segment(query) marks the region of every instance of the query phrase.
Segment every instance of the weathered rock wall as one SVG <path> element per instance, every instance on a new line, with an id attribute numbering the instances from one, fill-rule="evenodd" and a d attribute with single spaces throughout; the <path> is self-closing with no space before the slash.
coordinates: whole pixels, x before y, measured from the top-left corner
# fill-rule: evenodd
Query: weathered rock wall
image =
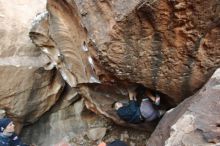
<path id="1" fill-rule="evenodd" d="M 88 32 L 88 36 L 97 52 L 98 58 L 96 58 L 102 66 L 102 67 L 110 72 L 119 79 L 142 84 L 150 88 L 158 90 L 167 95 L 178 102 L 198 90 L 208 79 L 219 64 L 219 55 L 220 51 L 219 42 L 219 1 L 214 0 L 207 2 L 200 0 L 191 2 L 182 0 L 172 1 L 154 0 L 156 1 L 121 1 L 117 0 L 111 1 L 93 1 L 85 0 L 81 1 L 75 0 L 82 18 L 82 23 Z"/>
<path id="2" fill-rule="evenodd" d="M 124 141 L 130 145 L 144 145 L 146 141 L 149 136 L 146 132 L 141 132 L 137 130 L 114 126 L 113 123 L 103 116 L 93 113 L 86 108 L 84 103 L 84 99 L 79 99 L 79 96 L 70 96 L 76 91 L 65 89 L 66 94 L 62 96 L 61 100 L 48 112 L 38 121 L 33 125 L 28 126 L 24 128 L 22 132 L 22 136 L 23 140 L 27 143 L 33 143 L 39 146 L 52 146 L 56 145 L 75 146 L 81 145 L 86 146 L 97 146 L 100 141 L 103 140 L 106 142 L 110 142 L 116 139 L 120 139 Z"/>
<path id="3" fill-rule="evenodd" d="M 6 114 L 17 122 L 22 123 L 32 123 L 37 120 L 56 103 L 59 98 L 64 96 L 67 91 L 63 91 L 63 87 L 69 85 L 69 102 L 73 104 L 75 95 L 80 94 L 85 100 L 86 107 L 98 114 L 102 114 L 119 124 L 137 128 L 145 126 L 147 131 L 150 125 L 129 125 L 118 118 L 111 107 L 112 101 L 127 99 L 126 87 L 132 84 L 141 84 L 147 87 L 160 92 L 162 97 L 172 104 L 176 104 L 197 91 L 210 77 L 220 63 L 220 15 L 220 0 L 211 0 L 207 2 L 202 0 L 189 1 L 185 0 L 115 0 L 47 0 L 47 12 L 45 6 L 46 1 L 39 1 L 18 0 L 14 3 L 0 0 L 0 26 L 0 72 L 0 108 L 6 109 Z M 73 106 L 68 103 L 64 109 L 54 115 L 62 118 L 54 118 L 61 121 L 68 117 L 72 118 L 65 123 L 67 128 L 66 132 L 71 135 L 71 121 L 75 121 L 75 116 L 71 117 L 71 112 L 75 112 Z M 42 118 L 58 127 L 60 123 L 53 123 L 53 115 Z M 47 125 L 43 128 L 51 128 L 42 135 L 58 131 Z M 34 139 L 35 135 L 31 139 L 40 143 L 46 143 L 42 138 Z M 62 137 L 62 133 L 53 136 L 58 139 Z M 39 14 L 42 9 L 46 12 Z M 70 114 L 65 116 L 66 110 Z M 40 133 L 45 129 L 39 129 L 39 133 Z M 37 124 L 33 129 L 39 128 Z M 37 18 L 33 17 L 38 13 Z"/>
<path id="4" fill-rule="evenodd" d="M 22 126 L 23 122 L 33 122 L 37 120 L 44 113 L 49 110 L 52 105 L 57 101 L 60 92 L 64 83 L 59 73 L 54 70 L 47 71 L 42 68 L 50 61 L 47 56 L 43 54 L 38 48 L 34 46 L 31 40 L 28 35 L 31 28 L 31 24 L 36 14 L 40 12 L 45 10 L 46 1 L 42 0 L 38 1 L 21 0 L 11 1 L 6 1 L 0 0 L 0 12 L 1 10 L 0 19 L 0 67 L 0 108 L 6 110 L 6 115 L 14 119 L 14 121 L 20 123 L 16 126 L 19 130 Z"/>
<path id="5" fill-rule="evenodd" d="M 146 145 L 153 146 L 190 146 L 197 145 L 212 146 L 220 144 L 220 130 L 219 126 L 220 114 L 219 112 L 220 108 L 220 96 L 219 98 L 220 90 L 220 71 L 219 68 L 208 82 L 201 90 L 191 97 L 187 99 L 179 105 L 174 109 L 167 112 L 148 141 Z"/>
<path id="6" fill-rule="evenodd" d="M 112 102 L 119 99 L 119 97 L 127 96 L 125 89 L 128 84 L 138 83 L 164 94 L 161 98 L 175 104 L 197 91 L 208 79 L 219 65 L 219 57 L 220 53 L 219 36 L 220 32 L 219 27 L 220 22 L 219 15 L 219 1 L 213 0 L 207 3 L 201 0 L 191 2 L 185 1 L 141 1 L 139 0 L 126 2 L 124 1 L 91 1 L 85 0 L 81 1 L 75 0 L 70 1 L 48 0 L 47 6 L 48 14 L 36 25 L 31 29 L 30 36 L 33 41 L 50 59 L 49 68 L 56 67 L 60 72 L 64 80 L 72 87 L 77 87 L 81 95 L 87 99 L 87 107 L 112 119 L 117 123 L 121 123 L 119 119 L 112 116 L 110 106 Z M 91 83 L 97 83 L 100 85 L 91 86 L 87 86 Z M 108 91 L 103 95 L 104 90 Z M 100 105 L 101 100 L 104 106 Z M 99 97 L 98 101 L 94 97 Z M 107 99 L 110 101 L 104 103 Z M 111 91 L 106 88 L 111 88 Z"/>
<path id="7" fill-rule="evenodd" d="M 177 103 L 197 91 L 208 79 L 219 65 L 219 56 L 220 52 L 219 41 L 219 26 L 220 22 L 219 13 L 219 1 L 215 0 L 207 2 L 200 0 L 190 2 L 182 0 L 172 1 L 164 1 L 160 0 L 150 1 L 145 1 L 137 0 L 128 2 L 115 0 L 111 1 L 98 1 L 80 0 L 70 1 L 48 0 L 47 6 L 49 13 L 49 31 L 48 35 L 55 43 L 54 47 L 63 57 L 63 64 L 61 68 L 65 68 L 66 72 L 62 71 L 64 79 L 73 87 L 81 83 L 101 83 L 115 82 L 120 83 L 121 80 L 142 84 L 152 89 L 157 90 L 169 96 L 171 100 Z"/>

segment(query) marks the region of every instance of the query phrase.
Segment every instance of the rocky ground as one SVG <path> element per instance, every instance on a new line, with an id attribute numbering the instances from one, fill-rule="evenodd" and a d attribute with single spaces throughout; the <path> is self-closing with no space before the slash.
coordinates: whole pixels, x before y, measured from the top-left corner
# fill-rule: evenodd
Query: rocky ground
<path id="1" fill-rule="evenodd" d="M 150 135 L 147 129 L 142 131 L 130 128 L 120 126 L 116 125 L 110 120 L 105 117 L 100 115 L 96 115 L 96 114 L 86 109 L 82 110 L 80 115 L 76 114 L 78 112 L 71 110 L 73 112 L 65 115 L 69 118 L 64 120 L 63 114 L 60 110 L 58 111 L 54 111 L 42 117 L 42 119 L 32 126 L 28 126 L 23 129 L 23 139 L 28 143 L 36 143 L 39 145 L 57 145 L 63 143 L 67 145 L 76 146 L 97 146 L 101 141 L 110 142 L 116 140 L 114 139 L 119 139 L 124 141 L 131 146 L 143 146 L 146 142 Z M 80 100 L 78 104 L 82 103 Z M 44 133 L 41 133 L 43 129 Z M 67 110 L 62 109 L 65 111 Z"/>

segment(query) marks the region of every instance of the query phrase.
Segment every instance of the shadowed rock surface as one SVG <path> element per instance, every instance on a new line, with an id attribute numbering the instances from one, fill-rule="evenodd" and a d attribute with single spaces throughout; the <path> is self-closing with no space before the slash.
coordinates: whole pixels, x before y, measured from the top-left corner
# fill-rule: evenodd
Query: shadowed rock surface
<path id="1" fill-rule="evenodd" d="M 80 0 L 70 1 L 48 0 L 47 7 L 49 15 L 48 19 L 49 27 L 44 31 L 48 32 L 46 36 L 54 41 L 53 52 L 60 52 L 52 55 L 57 57 L 62 56 L 60 60 L 55 60 L 55 67 L 62 68 L 61 73 L 70 86 L 74 87 L 81 83 L 118 82 L 125 80 L 134 83 L 140 83 L 152 89 L 157 90 L 170 97 L 171 102 L 177 103 L 196 92 L 208 79 L 219 65 L 220 46 L 219 43 L 219 26 L 220 22 L 219 13 L 219 1 L 214 0 L 207 2 L 200 0 L 189 2 L 183 0 L 171 1 L 143 1 L 137 0 L 128 2 L 115 0 L 111 1 L 98 1 Z"/>
<path id="2" fill-rule="evenodd" d="M 156 125 L 156 123 L 148 122 L 143 123 L 139 124 L 130 124 L 124 121 L 118 117 L 115 111 L 112 107 L 112 103 L 117 100 L 116 99 L 122 102 L 127 103 L 128 103 L 128 95 L 126 95 L 126 91 L 122 91 L 124 90 L 123 86 L 113 85 L 115 84 L 111 85 L 97 85 L 85 86 L 81 86 L 80 91 L 80 93 L 86 100 L 85 104 L 87 108 L 94 112 L 98 114 L 101 114 L 111 119 L 116 123 L 119 125 L 120 125 L 141 130 L 147 132 L 145 133 L 149 133 L 153 132 L 154 128 Z"/>
<path id="3" fill-rule="evenodd" d="M 47 69 L 55 67 L 59 70 L 64 80 L 72 87 L 78 87 L 82 96 L 94 103 L 95 109 L 98 104 L 90 96 L 89 92 L 93 90 L 81 91 L 90 83 L 97 83 L 102 87 L 102 91 L 96 91 L 95 96 L 107 89 L 109 84 L 113 84 L 113 86 L 122 86 L 123 91 L 127 85 L 139 83 L 151 89 L 159 91 L 163 95 L 162 98 L 172 105 L 177 104 L 185 98 L 194 93 L 205 83 L 219 65 L 219 54 L 220 56 L 219 41 L 219 2 L 214 0 L 207 3 L 201 0 L 192 2 L 182 1 L 130 1 L 128 2 L 115 0 L 113 1 L 96 1 L 80 0 L 70 1 L 48 0 L 47 5 L 48 14 L 43 17 L 31 30 L 30 35 L 33 41 L 51 59 Z M 111 116 L 111 108 L 105 109 L 99 105 L 99 112 L 119 123 L 120 121 Z M 109 103 L 117 99 L 117 97 L 110 97 Z M 102 96 L 98 101 L 105 101 L 106 96 Z M 113 94 L 114 90 L 108 93 Z M 92 110 L 92 106 L 87 106 Z"/>
<path id="4" fill-rule="evenodd" d="M 220 115 L 220 96 L 219 98 L 220 92 L 220 70 L 218 69 L 211 78 L 205 86 L 193 96 L 187 99 L 175 108 L 166 113 L 166 114 L 161 121 L 151 136 L 147 143 L 148 146 L 191 146 L 195 145 L 200 146 L 212 146 L 220 144 L 220 129 L 219 125 Z"/>
<path id="5" fill-rule="evenodd" d="M 141 125 L 133 125 L 120 120 L 110 105 L 115 101 L 119 100 L 128 101 L 126 88 L 138 85 L 142 85 L 161 94 L 161 106 L 167 108 L 178 104 L 183 100 L 198 91 L 207 81 L 220 65 L 220 0 L 205 1 L 201 0 L 188 1 L 184 0 L 108 0 L 35 0 L 30 1 L 24 0 L 18 0 L 14 2 L 0 0 L 0 72 L 0 109 L 6 110 L 6 115 L 14 119 L 19 130 L 23 124 L 30 124 L 42 117 L 36 124 L 29 126 L 22 134 L 28 143 L 34 142 L 40 145 L 48 145 L 65 143 L 72 144 L 80 144 L 81 139 L 84 145 L 96 145 L 98 141 L 90 140 L 98 138 L 81 132 L 79 127 L 86 131 L 103 128 L 111 129 L 105 126 L 89 127 L 87 119 L 79 118 L 85 107 L 94 113 L 104 115 L 104 122 L 108 119 L 120 125 L 128 127 L 132 134 L 132 128 L 145 130 L 145 133 L 140 131 L 131 135 L 140 139 L 127 138 L 127 141 L 131 141 L 130 145 L 137 146 L 143 145 L 156 123 L 145 123 Z M 210 133 L 199 127 L 200 133 L 209 133 L 204 138 L 216 142 L 216 134 Z M 185 123 L 193 120 L 191 112 L 182 118 Z M 178 139 L 176 141 L 171 137 L 166 143 L 171 144 L 179 144 Z M 176 117 L 183 115 L 184 105 L 182 110 L 177 108 Z M 199 108 L 204 102 L 202 97 L 195 106 Z M 118 138 L 113 135 L 102 138 L 111 141 L 111 137 Z M 187 145 L 190 139 L 186 137 L 182 143 Z M 176 126 L 182 128 L 181 120 Z M 120 138 L 120 130 L 115 133 Z M 64 128 L 61 133 L 59 128 Z M 207 123 L 201 126 L 205 128 Z M 194 127 L 189 125 L 188 129 Z M 197 132 L 195 136 L 199 137 Z"/>
<path id="6" fill-rule="evenodd" d="M 97 146 L 100 141 L 103 140 L 107 142 L 110 142 L 116 139 L 120 139 L 126 142 L 131 145 L 145 145 L 146 140 L 150 135 L 145 132 L 141 132 L 137 130 L 114 126 L 111 121 L 104 117 L 93 113 L 85 108 L 83 99 L 75 101 L 73 105 L 73 101 L 68 101 L 66 98 L 68 96 L 63 96 L 66 97 L 58 102 L 58 103 L 52 110 L 45 115 L 35 124 L 24 128 L 22 134 L 24 140 L 28 143 L 34 143 L 40 146 L 52 146 L 56 145 L 75 146 Z M 76 95 L 75 99 L 79 99 Z M 94 134 L 98 132 L 98 135 Z"/>
<path id="7" fill-rule="evenodd" d="M 205 83 L 219 64 L 220 47 L 219 44 L 219 1 L 214 0 L 207 2 L 200 0 L 190 2 L 182 0 L 172 1 L 164 1 L 160 0 L 150 1 L 142 1 L 138 0 L 126 1 L 117 0 L 109 1 L 94 1 L 84 0 L 82 1 L 74 0 L 77 5 L 82 18 L 82 22 L 87 31 L 88 36 L 92 44 L 96 51 L 97 56 L 94 56 L 104 68 L 119 79 L 142 84 L 152 89 L 158 90 L 167 95 L 172 99 L 177 102 L 192 94 Z"/>
<path id="8" fill-rule="evenodd" d="M 13 118 L 16 123 L 20 123 L 16 125 L 18 132 L 24 123 L 32 123 L 38 119 L 43 114 L 51 108 L 58 99 L 64 83 L 59 73 L 53 70 L 47 71 L 43 68 L 49 61 L 48 57 L 42 53 L 39 49 L 34 46 L 29 37 L 28 34 L 31 27 L 31 23 L 37 13 L 45 11 L 45 7 L 46 1 L 42 0 L 38 1 L 19 0 L 13 1 L 6 1 L 0 0 L 0 12 L 1 10 L 0 19 L 0 67 L 0 86 L 0 108 L 5 109 L 7 116 Z"/>

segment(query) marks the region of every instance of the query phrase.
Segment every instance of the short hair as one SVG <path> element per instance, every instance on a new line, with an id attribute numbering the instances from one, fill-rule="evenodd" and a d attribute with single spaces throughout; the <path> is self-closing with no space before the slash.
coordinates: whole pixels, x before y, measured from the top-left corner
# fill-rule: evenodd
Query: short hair
<path id="1" fill-rule="evenodd" d="M 147 88 L 142 85 L 141 85 L 137 87 L 135 91 L 136 91 L 137 95 L 137 97 L 141 97 L 144 96 L 144 95 L 147 90 Z"/>

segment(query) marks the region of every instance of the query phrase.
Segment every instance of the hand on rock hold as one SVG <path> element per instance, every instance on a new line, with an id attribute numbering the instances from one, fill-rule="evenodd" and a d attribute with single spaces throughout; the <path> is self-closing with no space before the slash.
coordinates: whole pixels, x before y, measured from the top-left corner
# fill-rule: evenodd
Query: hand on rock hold
<path id="1" fill-rule="evenodd" d="M 160 96 L 157 94 L 156 93 L 155 105 L 158 105 L 156 106 L 160 105 Z"/>

